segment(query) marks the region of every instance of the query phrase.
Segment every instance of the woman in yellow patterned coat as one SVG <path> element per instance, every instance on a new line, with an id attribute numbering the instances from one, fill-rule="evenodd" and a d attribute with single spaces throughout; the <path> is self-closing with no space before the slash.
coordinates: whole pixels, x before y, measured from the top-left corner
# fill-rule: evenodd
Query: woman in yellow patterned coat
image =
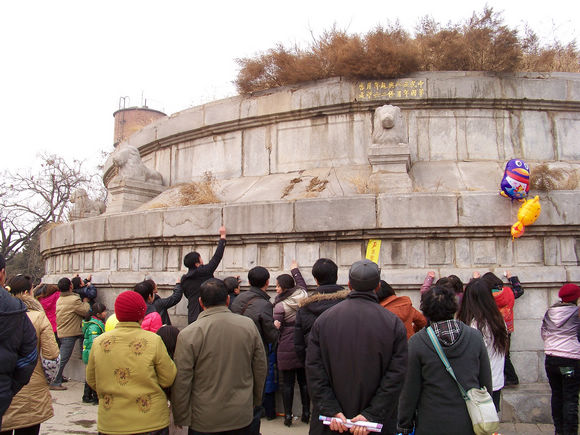
<path id="1" fill-rule="evenodd" d="M 176 374 L 176 368 L 159 336 L 149 331 L 141 330 L 140 323 L 145 316 L 146 308 L 144 300 L 137 292 L 125 291 L 118 296 L 115 302 L 115 313 L 119 321 L 114 330 L 105 333 L 95 339 L 87 366 L 86 381 L 98 394 L 99 402 L 97 426 L 100 434 L 143 434 L 168 435 L 169 417 L 169 410 L 166 396 L 163 390 L 173 384 Z"/>

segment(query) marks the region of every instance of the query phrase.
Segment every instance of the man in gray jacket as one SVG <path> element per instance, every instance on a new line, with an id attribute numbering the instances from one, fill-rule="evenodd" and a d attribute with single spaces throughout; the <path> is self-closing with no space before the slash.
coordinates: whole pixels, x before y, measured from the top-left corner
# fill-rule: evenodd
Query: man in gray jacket
<path id="1" fill-rule="evenodd" d="M 263 388 L 267 372 L 267 364 L 261 338 L 252 320 L 232 313 L 228 308 L 229 300 L 227 289 L 222 281 L 212 277 L 201 285 L 199 302 L 204 311 L 199 316 L 196 321 L 181 331 L 178 337 L 174 358 L 177 369 L 177 374 L 172 390 L 172 407 L 175 424 L 181 426 L 190 426 L 189 434 L 197 435 L 226 432 L 232 435 L 250 434 L 254 407 L 261 403 Z"/>

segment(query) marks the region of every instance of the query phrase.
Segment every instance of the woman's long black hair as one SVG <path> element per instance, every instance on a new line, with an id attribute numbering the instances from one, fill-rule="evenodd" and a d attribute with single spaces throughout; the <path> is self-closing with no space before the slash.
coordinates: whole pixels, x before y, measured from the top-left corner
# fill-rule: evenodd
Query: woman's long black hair
<path id="1" fill-rule="evenodd" d="M 481 278 L 472 280 L 466 287 L 457 318 L 469 326 L 474 319 L 483 335 L 486 329 L 491 332 L 491 336 L 493 341 L 493 346 L 498 352 L 506 354 L 508 346 L 508 333 L 504 319 L 497 306 L 493 297 L 490 284 Z"/>

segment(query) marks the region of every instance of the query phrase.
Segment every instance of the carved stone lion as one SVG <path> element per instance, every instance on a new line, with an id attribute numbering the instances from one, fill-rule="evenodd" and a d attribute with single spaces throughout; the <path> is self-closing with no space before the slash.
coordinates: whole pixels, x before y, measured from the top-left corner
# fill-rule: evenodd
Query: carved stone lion
<path id="1" fill-rule="evenodd" d="M 117 170 L 117 176 L 121 179 L 133 179 L 145 182 L 162 185 L 163 181 L 162 175 L 157 171 L 147 167 L 143 163 L 138 149 L 132 146 L 127 145 L 122 148 L 118 148 L 111 156 L 113 161 L 113 164 Z"/>
<path id="2" fill-rule="evenodd" d="M 397 145 L 401 143 L 408 143 L 407 133 L 404 121 L 399 107 L 390 105 L 385 105 L 376 109 L 374 116 L 372 142 L 373 144 L 390 145 Z"/>
<path id="3" fill-rule="evenodd" d="M 71 195 L 70 202 L 74 204 L 70 212 L 69 219 L 73 220 L 90 217 L 97 216 L 105 212 L 105 205 L 104 201 L 90 199 L 85 189 L 76 189 Z"/>

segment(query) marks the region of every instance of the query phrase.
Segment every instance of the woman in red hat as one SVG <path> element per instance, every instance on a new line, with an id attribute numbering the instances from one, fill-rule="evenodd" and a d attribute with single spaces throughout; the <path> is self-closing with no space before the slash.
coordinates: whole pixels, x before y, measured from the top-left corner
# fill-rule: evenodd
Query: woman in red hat
<path id="1" fill-rule="evenodd" d="M 544 317 L 541 330 L 541 334 L 544 341 L 545 361 L 545 368 L 552 392 L 551 405 L 556 435 L 576 435 L 578 430 L 578 396 L 580 388 L 580 344 L 578 335 L 580 328 L 579 308 L 577 304 L 580 297 L 580 287 L 574 284 L 568 283 L 561 287 L 558 295 L 561 301 L 555 304 L 548 309 Z"/>
<path id="2" fill-rule="evenodd" d="M 116 317 L 119 321 L 115 329 L 104 333 L 95 339 L 90 353 L 86 374 L 86 381 L 98 394 L 99 402 L 97 426 L 100 434 L 131 434 L 168 435 L 170 422 L 166 395 L 163 390 L 173 384 L 176 374 L 176 368 L 168 353 L 160 336 L 139 327 L 145 316 L 147 307 L 142 296 L 134 291 L 125 291 L 118 296 L 114 305 Z"/>

